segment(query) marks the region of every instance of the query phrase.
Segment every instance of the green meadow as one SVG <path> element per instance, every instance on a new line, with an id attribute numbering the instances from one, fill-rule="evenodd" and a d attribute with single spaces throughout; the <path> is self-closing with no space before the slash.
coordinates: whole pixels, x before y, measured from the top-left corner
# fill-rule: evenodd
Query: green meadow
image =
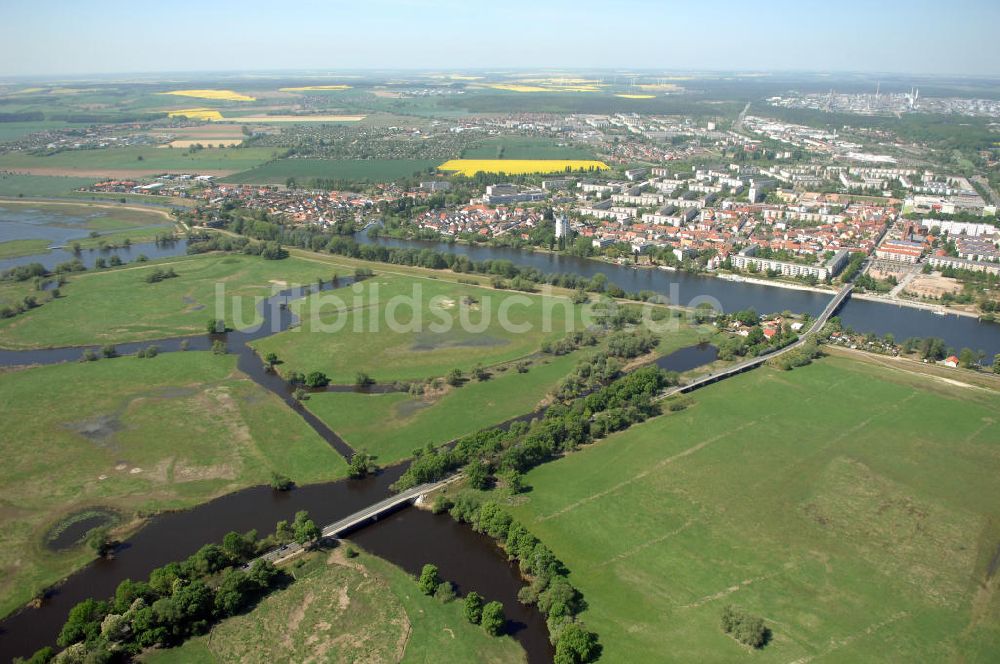
<path id="1" fill-rule="evenodd" d="M 445 603 L 419 593 L 416 579 L 390 563 L 361 551 L 357 557 L 348 559 L 340 548 L 331 553 L 319 552 L 285 567 L 296 579 L 288 588 L 274 592 L 248 613 L 225 620 L 208 635 L 194 638 L 176 649 L 150 651 L 141 660 L 150 664 L 221 664 L 251 662 L 397 662 L 413 664 L 430 664 L 436 662 L 478 662 L 496 664 L 524 662 L 524 650 L 510 637 L 493 637 L 464 618 L 461 599 Z"/>
<path id="2" fill-rule="evenodd" d="M 37 239 L 23 239 L 0 242 L 0 259 L 6 259 L 38 254 L 48 253 L 50 244 L 47 240 Z"/>
<path id="3" fill-rule="evenodd" d="M 13 197 L 51 197 L 71 195 L 76 189 L 91 185 L 95 182 L 95 178 L 17 174 L 5 173 L 0 173 L 0 196 Z"/>
<path id="4" fill-rule="evenodd" d="M 1000 535 L 1000 393 L 922 374 L 830 356 L 791 373 L 763 368 L 697 391 L 688 409 L 663 415 L 530 472 L 525 480 L 534 489 L 511 511 L 564 561 L 590 606 L 581 618 L 601 636 L 604 662 L 810 662 L 993 661 L 1000 648 L 1000 600 L 996 564 Z M 732 603 L 764 619 L 772 638 L 761 650 L 750 652 L 720 630 L 721 611 Z"/>
<path id="5" fill-rule="evenodd" d="M 209 319 L 216 317 L 216 288 L 224 288 L 224 317 L 229 327 L 254 325 L 259 320 L 255 302 L 288 285 L 314 282 L 318 275 L 330 280 L 334 270 L 331 266 L 294 258 L 278 261 L 270 261 L 254 256 L 215 254 L 175 258 L 154 263 L 131 263 L 124 267 L 73 274 L 61 289 L 61 297 L 17 317 L 0 321 L 0 348 L 31 348 L 147 340 L 203 332 Z M 178 277 L 148 284 L 144 277 L 154 270 L 172 266 Z"/>
<path id="6" fill-rule="evenodd" d="M 383 182 L 411 176 L 435 167 L 440 163 L 436 160 L 402 159 L 338 160 L 296 158 L 298 159 L 278 159 L 249 170 L 228 176 L 223 181 L 244 184 L 285 184 L 291 178 L 303 185 L 314 179 L 345 180 L 359 182 Z"/>
<path id="7" fill-rule="evenodd" d="M 543 403 L 548 393 L 585 357 L 582 351 L 557 357 L 543 356 L 532 361 L 527 373 L 518 373 L 514 367 L 508 367 L 503 371 L 494 371 L 489 379 L 482 381 L 472 380 L 457 388 L 445 387 L 443 392 L 427 396 L 412 396 L 406 393 L 373 394 L 324 392 L 311 395 L 305 405 L 348 442 L 354 449 L 375 455 L 380 464 L 387 464 L 409 457 L 413 450 L 430 444 L 439 445 L 467 434 L 531 412 Z"/>
<path id="8" fill-rule="evenodd" d="M 345 474 L 347 464 L 302 420 L 274 396 L 235 370 L 235 356 L 183 351 L 147 359 L 128 357 L 15 370 L 0 374 L 0 421 L 4 421 L 0 452 L 6 461 L 0 471 L 0 614 L 5 614 L 28 601 L 35 593 L 89 561 L 94 553 L 82 545 L 55 552 L 45 545 L 46 535 L 79 513 L 94 509 L 114 511 L 127 523 L 139 513 L 192 506 L 244 487 L 268 483 L 272 472 L 281 472 L 301 484 L 337 479 Z"/>
<path id="9" fill-rule="evenodd" d="M 495 290 L 431 278 L 421 278 L 379 273 L 373 278 L 352 286 L 311 296 L 290 306 L 301 316 L 301 326 L 253 343 L 261 356 L 274 352 L 281 361 L 280 373 L 322 371 L 337 383 L 353 383 L 358 372 L 365 372 L 377 381 L 414 380 L 443 376 L 456 367 L 466 373 L 478 365 L 487 366 L 524 357 L 538 351 L 543 341 L 565 336 L 568 316 L 578 317 L 580 311 L 566 299 Z M 547 309 L 551 312 L 549 330 L 544 323 Z M 501 325 L 501 310 L 512 325 Z"/>

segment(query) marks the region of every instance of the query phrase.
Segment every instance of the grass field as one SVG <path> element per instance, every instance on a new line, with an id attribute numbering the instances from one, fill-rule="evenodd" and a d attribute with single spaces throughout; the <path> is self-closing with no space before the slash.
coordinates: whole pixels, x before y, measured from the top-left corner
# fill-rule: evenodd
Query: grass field
<path id="1" fill-rule="evenodd" d="M 95 182 L 94 178 L 69 177 L 65 176 L 25 175 L 17 174 L 0 173 L 0 196 L 16 197 L 20 196 L 31 197 L 43 197 L 64 196 L 77 189 L 91 185 Z"/>
<path id="2" fill-rule="evenodd" d="M 462 159 L 576 159 L 593 160 L 595 156 L 593 152 L 585 148 L 562 144 L 556 140 L 522 137 L 506 137 L 498 139 L 491 139 L 462 151 Z"/>
<path id="3" fill-rule="evenodd" d="M 301 563 L 287 567 L 296 579 L 292 585 L 269 596 L 251 612 L 224 621 L 208 635 L 196 638 L 175 649 L 150 652 L 141 660 L 150 664 L 191 664 L 259 662 L 399 662 L 417 664 L 476 661 L 491 664 L 525 661 L 523 649 L 510 637 L 494 638 L 464 619 L 461 600 L 445 604 L 419 593 L 416 580 L 392 564 L 363 552 L 357 558 L 347 558 L 339 548 L 331 553 L 317 552 Z"/>
<path id="4" fill-rule="evenodd" d="M 49 244 L 48 240 L 31 239 L 20 239 L 0 242 L 0 259 L 5 259 L 49 252 Z"/>
<path id="5" fill-rule="evenodd" d="M 235 371 L 235 356 L 218 356 L 203 351 L 162 355 L 151 359 L 122 358 L 34 368 L 0 374 L 0 418 L 5 424 L 0 449 L 5 462 L 0 472 L 0 613 L 5 614 L 30 599 L 39 589 L 56 581 L 89 560 L 93 554 L 82 545 L 58 554 L 44 546 L 44 535 L 69 516 L 87 508 L 110 508 L 130 518 L 138 512 L 191 506 L 242 487 L 266 483 L 272 471 L 282 472 L 300 484 L 343 477 L 346 467 L 342 459 L 280 400 Z"/>
<path id="6" fill-rule="evenodd" d="M 388 181 L 405 177 L 434 168 L 437 163 L 433 160 L 334 160 L 310 159 L 282 159 L 224 178 L 225 182 L 261 184 L 285 184 L 289 178 L 293 178 L 304 184 L 313 179 L 323 179 L 365 181 Z"/>
<path id="7" fill-rule="evenodd" d="M 297 283 L 314 283 L 317 275 L 329 280 L 333 267 L 293 258 L 280 261 L 269 261 L 253 256 L 233 255 L 229 256 L 203 255 L 142 264 L 132 264 L 120 268 L 76 274 L 60 289 L 63 297 L 15 318 L 0 321 L 0 346 L 8 348 L 30 348 L 144 340 L 204 332 L 207 319 L 215 317 L 217 283 L 225 286 L 226 297 L 224 301 L 227 323 L 230 327 L 252 325 L 257 321 L 255 298 L 270 296 L 273 289 Z M 179 277 L 151 284 L 144 281 L 144 275 L 166 265 L 173 267 Z M 230 296 L 240 296 L 239 306 Z"/>
<path id="8" fill-rule="evenodd" d="M 563 377 L 567 375 L 584 356 L 581 352 L 556 357 L 545 357 L 534 362 L 528 373 L 521 374 L 511 367 L 483 382 L 471 381 L 459 388 L 448 389 L 444 394 L 426 397 L 413 397 L 404 393 L 376 394 L 370 395 L 354 393 L 314 393 L 306 403 L 307 407 L 346 440 L 354 449 L 376 455 L 380 464 L 387 464 L 411 456 L 411 452 L 428 444 L 442 444 L 468 433 L 497 424 L 511 418 L 532 412 Z"/>
<path id="9" fill-rule="evenodd" d="M 381 273 L 358 286 L 310 297 L 290 305 L 302 315 L 302 326 L 254 343 L 261 356 L 274 351 L 283 362 L 279 367 L 281 373 L 323 371 L 336 383 L 353 383 L 357 372 L 362 371 L 379 381 L 416 380 L 443 376 L 456 367 L 468 373 L 477 363 L 486 366 L 519 358 L 537 351 L 544 340 L 564 337 L 567 309 L 577 311 L 567 300 L 494 290 L 428 278 L 420 279 Z M 529 324 L 531 330 L 507 329 L 500 323 L 500 307 L 509 308 L 508 320 L 515 325 Z M 544 329 L 545 304 L 551 304 L 551 332 Z M 398 298 L 409 298 L 395 309 L 389 304 Z M 339 298 L 346 308 L 340 310 L 332 298 Z M 390 314 L 400 326 L 389 325 Z M 444 320 L 450 322 L 450 329 L 442 329 Z M 413 317 L 414 307 L 420 315 Z"/>
<path id="10" fill-rule="evenodd" d="M 532 174 L 543 174 L 603 170 L 611 168 L 602 161 L 579 159 L 463 159 L 450 160 L 438 166 L 438 170 L 446 172 L 452 172 L 471 177 L 480 172 L 491 173 L 504 173 L 509 175 Z"/>
<path id="11" fill-rule="evenodd" d="M 994 661 L 1000 646 L 1000 581 L 995 573 L 1000 530 L 1000 393 L 834 356 L 791 372 L 760 369 L 695 392 L 689 409 L 659 417 L 529 473 L 527 481 L 534 489 L 513 512 L 565 562 L 590 605 L 582 618 L 599 633 L 605 650 L 601 662 L 722 661 L 805 662 Z M 732 603 L 764 618 L 774 637 L 764 649 L 751 653 L 724 634 L 719 627 L 721 610 Z"/>
<path id="12" fill-rule="evenodd" d="M 276 152 L 270 148 L 230 148 L 198 151 L 193 153 L 171 149 L 158 149 L 154 147 L 127 147 L 96 150 L 72 150 L 45 156 L 17 153 L 0 154 L 0 170 L 29 171 L 47 175 L 66 175 L 135 172 L 150 173 L 171 171 L 180 172 L 235 172 L 252 168 L 276 156 Z"/>

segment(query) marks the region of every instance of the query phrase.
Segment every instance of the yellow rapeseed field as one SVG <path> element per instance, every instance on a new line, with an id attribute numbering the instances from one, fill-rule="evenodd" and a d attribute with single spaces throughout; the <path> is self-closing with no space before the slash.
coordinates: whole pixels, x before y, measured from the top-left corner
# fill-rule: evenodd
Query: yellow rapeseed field
<path id="1" fill-rule="evenodd" d="M 167 116 L 171 118 L 178 117 L 183 117 L 189 119 L 215 121 L 224 119 L 219 111 L 205 108 L 194 108 L 192 109 L 185 109 L 169 111 Z"/>
<path id="2" fill-rule="evenodd" d="M 505 173 L 510 175 L 531 174 L 542 174 L 564 172 L 568 169 L 572 171 L 605 170 L 610 168 L 605 162 L 594 160 L 562 160 L 558 159 L 544 160 L 492 159 L 452 159 L 440 165 L 437 170 L 455 172 L 470 177 L 479 172 L 494 173 Z"/>
<path id="3" fill-rule="evenodd" d="M 514 81 L 507 83 L 494 83 L 486 84 L 486 87 L 499 90 L 528 93 L 535 92 L 599 92 L 603 84 L 596 81 L 591 81 L 584 79 L 526 79 L 519 81 Z"/>
<path id="4" fill-rule="evenodd" d="M 348 85 L 344 85 L 321 85 L 313 86 L 291 87 L 281 88 L 278 90 L 285 92 L 314 91 L 334 91 L 350 89 L 352 86 Z"/>
<path id="5" fill-rule="evenodd" d="M 651 99 L 655 98 L 655 95 L 647 94 L 625 94 L 623 93 L 614 95 L 617 97 L 629 99 Z"/>
<path id="6" fill-rule="evenodd" d="M 162 93 L 161 94 L 198 98 L 229 101 L 255 101 L 257 98 L 249 96 L 230 90 L 198 89 L 200 90 L 179 90 Z"/>

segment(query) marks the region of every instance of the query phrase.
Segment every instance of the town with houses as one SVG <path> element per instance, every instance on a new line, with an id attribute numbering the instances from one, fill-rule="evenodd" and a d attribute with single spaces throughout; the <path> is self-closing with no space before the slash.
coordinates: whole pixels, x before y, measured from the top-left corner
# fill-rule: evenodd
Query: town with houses
<path id="1" fill-rule="evenodd" d="M 733 280 L 766 280 L 777 285 L 805 288 L 827 288 L 853 262 L 873 278 L 871 289 L 883 297 L 938 303 L 961 294 L 968 273 L 1000 275 L 1000 238 L 994 192 L 959 174 L 906 163 L 897 155 L 872 153 L 855 139 L 832 132 L 751 115 L 739 117 L 740 131 L 701 120 L 620 113 L 611 115 L 571 115 L 519 114 L 504 118 L 466 119 L 437 130 L 446 136 L 546 136 L 589 147 L 615 166 L 610 171 L 537 176 L 474 186 L 468 180 L 436 174 L 400 183 L 374 184 L 352 190 L 326 190 L 297 186 L 230 184 L 196 173 L 137 180 L 108 180 L 89 187 L 93 193 L 168 196 L 196 199 L 197 222 L 211 224 L 215 209 L 236 206 L 282 217 L 289 223 L 321 227 L 344 224 L 356 230 L 386 223 L 387 212 L 405 204 L 406 216 L 393 215 L 392 232 L 400 236 L 536 247 L 642 267 L 693 270 Z M 745 159 L 756 152 L 768 159 Z"/>

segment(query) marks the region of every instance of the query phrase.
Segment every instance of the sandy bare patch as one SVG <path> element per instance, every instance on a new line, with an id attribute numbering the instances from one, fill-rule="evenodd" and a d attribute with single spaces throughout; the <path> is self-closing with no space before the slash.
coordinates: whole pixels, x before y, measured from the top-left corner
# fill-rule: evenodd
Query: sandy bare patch
<path id="1" fill-rule="evenodd" d="M 244 141 L 241 139 L 213 137 L 207 137 L 198 139 L 178 139 L 157 147 L 165 149 L 170 148 L 186 149 L 194 145 L 201 145 L 208 149 L 220 147 L 231 147 L 239 145 Z"/>

